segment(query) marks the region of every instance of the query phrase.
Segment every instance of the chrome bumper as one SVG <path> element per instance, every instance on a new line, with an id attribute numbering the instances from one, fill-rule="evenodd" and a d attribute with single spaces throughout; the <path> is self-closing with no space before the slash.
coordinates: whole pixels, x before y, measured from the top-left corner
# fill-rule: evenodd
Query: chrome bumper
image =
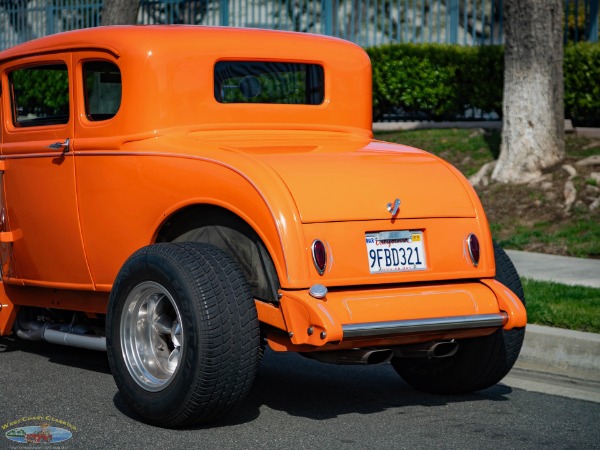
<path id="1" fill-rule="evenodd" d="M 449 317 L 380 322 L 363 323 L 342 325 L 343 335 L 343 339 L 372 338 L 379 338 L 392 336 L 433 332 L 442 332 L 454 330 L 462 330 L 484 328 L 503 327 L 508 320 L 507 314 L 503 313 L 491 314 Z"/>

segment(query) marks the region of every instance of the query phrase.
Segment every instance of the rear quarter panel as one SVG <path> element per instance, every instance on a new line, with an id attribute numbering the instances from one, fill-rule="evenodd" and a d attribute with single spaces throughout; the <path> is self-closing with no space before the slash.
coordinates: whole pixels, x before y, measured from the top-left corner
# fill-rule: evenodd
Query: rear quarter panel
<path id="1" fill-rule="evenodd" d="M 254 229 L 265 244 L 272 258 L 283 285 L 291 284 L 307 278 L 304 260 L 303 235 L 295 205 L 276 177 L 263 172 L 260 186 L 255 185 L 243 171 L 211 158 L 209 150 L 203 157 L 163 151 L 165 147 L 152 148 L 142 145 L 133 144 L 120 151 L 77 151 L 76 166 L 82 233 L 92 275 L 98 289 L 109 290 L 118 271 L 128 256 L 141 247 L 155 241 L 157 232 L 170 215 L 189 205 L 204 204 L 220 206 L 238 215 Z"/>

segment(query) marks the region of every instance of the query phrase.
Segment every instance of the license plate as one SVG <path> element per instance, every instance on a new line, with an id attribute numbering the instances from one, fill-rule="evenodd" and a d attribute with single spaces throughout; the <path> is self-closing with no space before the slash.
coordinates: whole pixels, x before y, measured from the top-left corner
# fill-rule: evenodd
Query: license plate
<path id="1" fill-rule="evenodd" d="M 370 267 L 370 273 L 381 273 L 407 271 L 423 270 L 427 269 L 425 257 L 423 231 L 404 230 L 402 231 L 394 231 L 371 233 L 366 233 L 366 242 L 367 254 Z"/>

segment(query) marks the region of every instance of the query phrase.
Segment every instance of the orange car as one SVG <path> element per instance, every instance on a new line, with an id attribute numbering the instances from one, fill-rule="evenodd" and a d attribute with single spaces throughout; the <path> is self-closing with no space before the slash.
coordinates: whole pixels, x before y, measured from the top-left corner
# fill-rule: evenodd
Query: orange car
<path id="1" fill-rule="evenodd" d="M 506 254 L 492 242 L 488 224 L 477 195 L 457 169 L 423 150 L 373 140 L 371 128 L 371 65 L 362 48 L 335 38 L 274 31 L 178 26 L 91 28 L 37 39 L 0 53 L 1 99 L 1 235 L 0 336 L 15 332 L 18 337 L 107 351 L 114 378 L 125 401 L 144 421 L 171 428 L 217 419 L 231 409 L 250 389 L 264 348 L 296 352 L 317 360 L 342 364 L 390 363 L 407 382 L 424 391 L 462 393 L 485 388 L 498 382 L 513 366 L 523 341 L 526 316 L 519 278 Z"/>

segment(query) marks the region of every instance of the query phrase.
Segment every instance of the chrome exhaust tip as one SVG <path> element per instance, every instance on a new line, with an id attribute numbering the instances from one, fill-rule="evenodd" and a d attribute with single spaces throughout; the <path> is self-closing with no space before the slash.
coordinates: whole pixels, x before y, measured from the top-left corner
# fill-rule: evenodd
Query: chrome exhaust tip
<path id="1" fill-rule="evenodd" d="M 328 351 L 323 351 L 300 353 L 305 357 L 329 364 L 346 365 L 370 365 L 383 364 L 389 362 L 394 355 L 393 351 L 390 349 L 352 349 L 350 350 Z"/>
<path id="2" fill-rule="evenodd" d="M 448 341 L 435 341 L 408 345 L 396 347 L 393 351 L 394 357 L 407 358 L 442 358 L 454 356 L 459 348 L 459 343 L 455 340 Z"/>

